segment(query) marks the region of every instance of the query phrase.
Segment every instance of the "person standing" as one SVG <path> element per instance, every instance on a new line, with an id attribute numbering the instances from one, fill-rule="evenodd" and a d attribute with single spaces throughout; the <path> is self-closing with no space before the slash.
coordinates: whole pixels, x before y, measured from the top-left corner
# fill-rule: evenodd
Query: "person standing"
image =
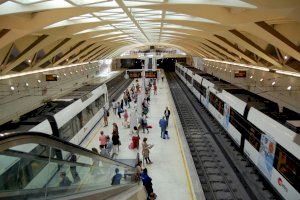
<path id="1" fill-rule="evenodd" d="M 169 122 L 170 110 L 168 108 L 167 106 L 164 112 L 165 118 L 166 116 L 167 125 L 167 127 Z"/>
<path id="2" fill-rule="evenodd" d="M 109 155 L 110 156 L 113 146 L 113 144 L 112 139 L 111 141 L 109 136 L 106 136 L 107 142 L 107 147 L 106 148 Z"/>
<path id="3" fill-rule="evenodd" d="M 145 128 L 147 131 L 148 134 L 149 132 L 149 130 L 147 126 L 148 126 L 147 122 L 147 118 L 145 114 L 142 114 L 142 116 L 140 120 L 141 125 L 143 130 L 143 133 L 145 133 Z"/>
<path id="4" fill-rule="evenodd" d="M 121 118 L 121 114 L 123 109 L 122 108 L 121 104 L 118 102 L 117 111 L 119 118 Z"/>
<path id="5" fill-rule="evenodd" d="M 140 177 L 143 171 L 142 166 L 142 161 L 138 161 L 137 165 L 136 165 L 135 180 L 135 181 L 139 181 L 140 179 Z"/>
<path id="6" fill-rule="evenodd" d="M 113 147 L 112 158 L 115 158 L 113 157 L 118 155 L 119 140 L 119 135 L 115 132 L 114 131 L 112 137 Z"/>
<path id="7" fill-rule="evenodd" d="M 162 117 L 159 122 L 159 126 L 161 127 L 161 138 L 164 138 L 164 136 L 167 126 L 167 120 L 166 122 L 165 117 Z"/>
<path id="8" fill-rule="evenodd" d="M 153 86 L 154 94 L 155 95 L 157 95 L 157 87 L 156 82 Z"/>
<path id="9" fill-rule="evenodd" d="M 103 112 L 104 122 L 104 126 L 108 126 L 108 120 L 109 114 L 108 110 L 104 107 L 103 108 Z"/>
<path id="10" fill-rule="evenodd" d="M 106 136 L 105 136 L 103 131 L 101 131 L 100 134 L 99 139 L 100 145 L 100 149 L 105 148 L 106 148 L 107 144 L 107 141 Z"/>
<path id="11" fill-rule="evenodd" d="M 116 103 L 115 99 L 112 100 L 112 105 L 113 111 L 116 116 L 117 112 L 116 114 L 117 107 L 117 101 Z"/>
<path id="12" fill-rule="evenodd" d="M 125 90 L 123 94 L 123 99 L 126 107 L 127 105 L 128 107 L 128 97 L 126 92 Z"/>
<path id="13" fill-rule="evenodd" d="M 68 177 L 67 177 L 65 172 L 61 172 L 60 174 L 61 180 L 59 184 L 60 187 L 63 187 L 70 186 L 72 183 Z"/>
<path id="14" fill-rule="evenodd" d="M 124 115 L 124 127 L 127 128 L 128 128 L 129 124 L 128 119 L 129 116 L 127 111 L 125 108 Z"/>
<path id="15" fill-rule="evenodd" d="M 116 174 L 112 177 L 112 181 L 111 185 L 120 185 L 121 180 L 122 176 L 123 175 L 119 173 L 119 169 L 117 168 L 116 167 L 115 172 Z"/>
<path id="16" fill-rule="evenodd" d="M 162 83 L 164 80 L 164 76 L 165 75 L 161 74 Z"/>
<path id="17" fill-rule="evenodd" d="M 148 200 L 150 195 L 153 191 L 152 184 L 152 178 L 148 176 L 147 169 L 146 167 L 143 171 L 142 176 L 141 174 L 141 179 L 145 188 L 147 192 Z"/>
<path id="18" fill-rule="evenodd" d="M 81 179 L 80 178 L 78 173 L 76 169 L 76 165 L 72 165 L 71 167 L 70 165 L 70 171 L 72 175 L 74 183 L 80 182 Z M 70 158 L 70 162 L 75 163 L 77 162 L 77 158 L 75 154 L 72 154 Z"/>
<path id="19" fill-rule="evenodd" d="M 140 140 L 138 130 L 136 126 L 135 126 L 133 131 L 132 134 L 132 144 L 131 149 L 135 149 L 135 148 L 139 149 L 139 138 Z"/>
<path id="20" fill-rule="evenodd" d="M 154 146 L 152 145 L 147 144 L 147 138 L 145 138 L 143 139 L 142 148 L 142 153 L 143 157 L 146 161 L 147 164 L 152 164 L 152 163 L 149 157 L 150 151 L 150 149 Z"/>

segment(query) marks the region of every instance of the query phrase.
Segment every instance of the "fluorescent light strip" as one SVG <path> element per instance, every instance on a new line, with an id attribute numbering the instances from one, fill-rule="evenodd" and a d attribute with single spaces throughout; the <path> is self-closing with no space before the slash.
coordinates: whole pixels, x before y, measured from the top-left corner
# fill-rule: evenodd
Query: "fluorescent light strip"
<path id="1" fill-rule="evenodd" d="M 273 71 L 279 74 L 288 75 L 298 77 L 300 77 L 300 73 L 288 71 L 273 69 L 271 69 L 263 67 L 251 65 L 244 64 L 231 62 L 225 61 L 216 60 L 212 59 L 204 58 L 204 60 L 209 61 L 220 63 L 228 64 L 233 65 L 249 68 L 256 69 L 264 71 Z"/>
<path id="2" fill-rule="evenodd" d="M 204 60 L 210 61 L 214 62 L 227 64 L 239 66 L 249 68 L 256 69 L 264 71 L 269 71 L 269 68 L 256 66 L 243 64 L 241 63 L 236 63 L 232 62 L 224 61 L 217 60 L 204 58 Z"/>
<path id="3" fill-rule="evenodd" d="M 298 77 L 300 77 L 300 73 L 288 71 L 278 70 L 276 70 L 275 69 L 276 73 L 281 74 L 293 76 Z"/>
<path id="4" fill-rule="evenodd" d="M 81 65 L 92 63 L 98 62 L 99 61 L 95 61 L 91 62 L 87 62 L 75 64 L 68 65 L 55 67 L 46 69 L 37 70 L 26 72 L 24 72 L 13 74 L 0 76 L 0 80 L 3 80 L 11 78 L 19 77 L 21 76 L 34 74 L 39 73 L 50 71 L 58 70 L 61 69 L 68 68 Z"/>

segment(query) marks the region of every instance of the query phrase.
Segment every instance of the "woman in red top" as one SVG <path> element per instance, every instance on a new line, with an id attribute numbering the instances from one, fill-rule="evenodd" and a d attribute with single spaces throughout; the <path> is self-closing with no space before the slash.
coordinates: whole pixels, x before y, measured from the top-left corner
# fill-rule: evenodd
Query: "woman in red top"
<path id="1" fill-rule="evenodd" d="M 129 124 L 128 120 L 128 116 L 129 118 L 127 110 L 125 108 L 124 115 L 124 127 L 128 128 L 126 127 L 128 127 L 128 122 Z"/>
<path id="2" fill-rule="evenodd" d="M 106 136 L 105 136 L 103 131 L 101 131 L 100 134 L 99 139 L 100 145 L 100 149 L 105 148 L 106 148 L 107 144 L 107 140 Z"/>

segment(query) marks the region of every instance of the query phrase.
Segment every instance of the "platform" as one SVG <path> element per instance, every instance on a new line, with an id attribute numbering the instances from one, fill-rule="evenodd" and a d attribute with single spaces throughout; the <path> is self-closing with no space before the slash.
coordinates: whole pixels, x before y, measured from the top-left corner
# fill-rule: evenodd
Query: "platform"
<path id="1" fill-rule="evenodd" d="M 150 109 L 148 116 L 148 124 L 153 126 L 149 134 L 145 133 L 140 133 L 141 138 L 140 143 L 144 137 L 148 137 L 148 143 L 155 145 L 150 152 L 150 158 L 153 163 L 142 167 L 147 167 L 149 174 L 152 178 L 154 192 L 158 195 L 158 199 L 168 199 L 179 200 L 196 199 L 192 186 L 189 171 L 187 167 L 184 152 L 183 154 L 181 139 L 179 136 L 177 125 L 181 122 L 175 120 L 174 113 L 171 113 L 168 130 L 170 136 L 170 140 L 164 140 L 160 138 L 160 128 L 158 124 L 159 120 L 163 115 L 164 109 L 168 106 L 172 112 L 173 110 L 171 101 L 170 90 L 165 79 L 163 83 L 160 79 L 158 82 L 158 95 L 151 94 Z M 121 142 L 120 151 L 116 159 L 135 159 L 138 150 L 130 150 L 128 147 L 131 141 L 130 129 L 124 128 L 122 125 L 123 118 L 121 119 L 110 110 L 109 124 L 108 128 L 103 126 L 103 120 L 98 124 L 90 135 L 86 139 L 82 146 L 89 149 L 96 147 L 99 151 L 99 143 L 98 139 L 101 129 L 107 135 L 111 137 L 112 129 L 112 123 L 116 122 L 118 124 Z"/>

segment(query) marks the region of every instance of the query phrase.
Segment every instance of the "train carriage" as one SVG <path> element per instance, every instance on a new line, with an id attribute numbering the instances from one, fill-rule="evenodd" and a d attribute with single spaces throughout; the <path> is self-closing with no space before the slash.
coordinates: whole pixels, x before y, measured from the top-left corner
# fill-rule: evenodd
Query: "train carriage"
<path id="1" fill-rule="evenodd" d="M 299 127 L 293 127 L 293 124 L 299 124 L 300 114 L 290 111 L 284 115 L 285 123 L 280 122 L 280 120 L 276 120 L 279 114 L 278 105 L 257 95 L 226 82 L 203 72 L 196 73 L 192 75 L 193 83 L 192 89 L 188 80 L 177 71 L 180 77 L 194 94 L 214 117 L 224 128 L 236 144 L 255 165 L 261 173 L 279 193 L 284 199 L 300 199 L 299 188 L 300 173 L 299 172 L 299 158 L 300 146 Z M 186 74 L 192 74 L 193 70 L 186 68 Z"/>

